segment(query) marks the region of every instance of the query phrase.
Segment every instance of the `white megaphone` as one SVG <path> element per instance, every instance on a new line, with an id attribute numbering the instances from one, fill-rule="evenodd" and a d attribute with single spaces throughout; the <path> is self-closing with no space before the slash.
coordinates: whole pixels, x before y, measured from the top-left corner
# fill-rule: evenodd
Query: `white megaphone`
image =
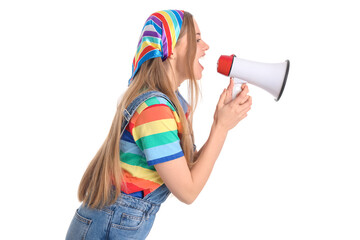
<path id="1" fill-rule="evenodd" d="M 234 55 L 229 56 L 225 55 L 221 55 L 218 61 L 217 70 L 220 73 L 227 76 L 233 77 L 234 81 L 233 98 L 235 98 L 241 90 L 242 83 L 249 83 L 259 87 L 265 90 L 274 96 L 275 100 L 278 101 L 283 93 L 285 87 L 290 65 L 289 59 L 282 63 L 263 63 L 246 60 L 238 58 Z"/>

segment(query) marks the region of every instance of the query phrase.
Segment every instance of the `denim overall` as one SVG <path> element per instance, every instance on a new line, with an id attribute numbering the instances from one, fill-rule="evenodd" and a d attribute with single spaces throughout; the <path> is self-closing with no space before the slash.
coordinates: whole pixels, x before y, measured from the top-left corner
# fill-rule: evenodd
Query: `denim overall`
<path id="1" fill-rule="evenodd" d="M 161 204 L 166 200 L 170 192 L 164 183 L 159 188 L 148 194 L 143 199 L 124 194 L 121 194 L 115 203 L 102 209 L 87 208 L 83 203 L 76 211 L 67 233 L 66 240 L 92 239 L 96 240 L 105 239 L 122 239 L 120 240 L 134 239 L 138 240 L 146 238 L 149 233 Z M 152 97 L 163 97 L 176 109 L 174 105 L 166 95 L 160 92 L 154 91 L 150 91 L 138 96 L 124 111 L 124 118 L 121 128 L 122 133 L 137 109 L 143 102 Z"/>

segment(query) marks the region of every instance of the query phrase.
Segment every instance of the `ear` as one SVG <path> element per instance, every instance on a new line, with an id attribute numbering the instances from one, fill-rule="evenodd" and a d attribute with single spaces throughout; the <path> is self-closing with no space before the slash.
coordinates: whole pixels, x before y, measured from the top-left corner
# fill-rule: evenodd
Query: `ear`
<path id="1" fill-rule="evenodd" d="M 176 53 L 174 53 L 174 50 L 168 58 L 172 60 L 174 60 L 176 57 Z"/>

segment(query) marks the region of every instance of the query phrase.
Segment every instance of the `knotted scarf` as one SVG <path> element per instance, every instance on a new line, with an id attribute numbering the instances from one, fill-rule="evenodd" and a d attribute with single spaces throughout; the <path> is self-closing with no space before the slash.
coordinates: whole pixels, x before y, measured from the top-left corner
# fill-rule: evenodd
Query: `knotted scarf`
<path id="1" fill-rule="evenodd" d="M 135 56 L 133 60 L 132 71 L 132 75 L 129 81 L 129 86 L 137 72 L 142 64 L 146 61 L 153 58 L 160 57 L 162 58 L 162 61 L 166 60 L 172 53 L 179 36 L 183 20 L 184 15 L 184 11 L 180 10 L 165 10 L 163 11 L 155 12 L 147 19 L 141 33 Z"/>

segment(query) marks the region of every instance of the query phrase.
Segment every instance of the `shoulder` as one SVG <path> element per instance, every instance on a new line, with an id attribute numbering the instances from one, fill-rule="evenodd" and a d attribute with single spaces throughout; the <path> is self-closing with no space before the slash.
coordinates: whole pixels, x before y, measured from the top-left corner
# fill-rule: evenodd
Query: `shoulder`
<path id="1" fill-rule="evenodd" d="M 175 110 L 171 103 L 166 99 L 162 97 L 154 96 L 156 97 L 152 97 L 145 101 L 139 106 L 136 113 L 140 115 L 141 113 L 150 111 L 153 112 L 153 111 L 158 112 L 158 111 L 163 112 L 175 112 Z"/>
<path id="2" fill-rule="evenodd" d="M 173 125 L 172 121 L 176 123 L 180 122 L 179 117 L 171 103 L 167 100 L 165 98 L 156 96 L 157 97 L 152 97 L 142 103 L 137 109 L 130 122 L 129 126 L 131 131 L 135 127 L 146 124 L 150 125 L 169 124 Z"/>
<path id="3" fill-rule="evenodd" d="M 167 100 L 161 97 L 152 97 L 141 104 L 136 111 L 136 113 L 131 120 L 129 126 L 135 141 L 147 137 L 147 139 L 152 139 L 152 141 L 156 141 L 150 136 L 161 136 L 162 138 L 161 142 L 165 142 L 164 137 L 173 141 L 174 137 L 175 134 L 177 138 L 177 132 L 179 128 L 180 123 L 180 119 L 171 103 Z"/>

